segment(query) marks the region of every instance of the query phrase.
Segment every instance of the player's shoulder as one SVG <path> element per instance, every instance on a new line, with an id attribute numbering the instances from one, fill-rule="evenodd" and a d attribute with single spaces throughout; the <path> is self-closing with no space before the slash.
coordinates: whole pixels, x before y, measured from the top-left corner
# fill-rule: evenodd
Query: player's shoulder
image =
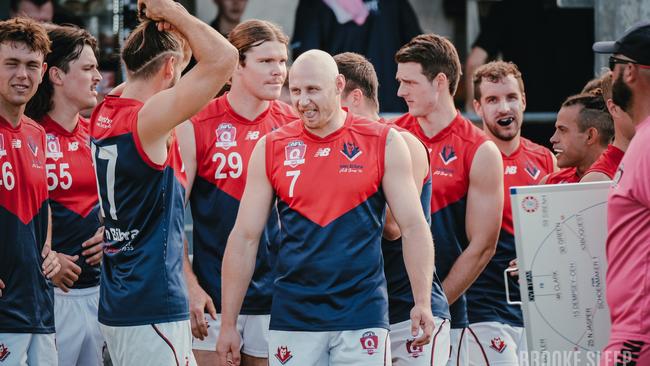
<path id="1" fill-rule="evenodd" d="M 468 143 L 478 146 L 490 140 L 483 130 L 477 126 L 458 112 L 457 116 L 455 118 L 452 122 L 451 129 L 453 134 Z"/>
<path id="2" fill-rule="evenodd" d="M 293 121 L 299 118 L 292 107 L 288 104 L 279 100 L 273 100 L 270 104 L 270 113 L 277 119 L 285 122 L 286 123 Z"/>
<path id="3" fill-rule="evenodd" d="M 389 125 L 368 119 L 348 112 L 348 117 L 349 121 L 348 125 L 350 130 L 354 133 L 363 135 L 376 136 L 380 136 L 386 133 L 390 129 Z"/>
<path id="4" fill-rule="evenodd" d="M 298 119 L 282 126 L 274 130 L 267 134 L 265 139 L 267 144 L 276 141 L 287 139 L 299 138 L 303 131 L 302 128 L 302 120 Z"/>
<path id="5" fill-rule="evenodd" d="M 417 123 L 417 119 L 409 113 L 406 113 L 402 115 L 393 119 L 387 121 L 387 124 L 393 124 L 397 126 L 408 130 Z"/>
<path id="6" fill-rule="evenodd" d="M 32 119 L 26 116 L 23 116 L 22 120 L 21 118 L 21 123 L 26 132 L 28 132 L 32 134 L 40 134 L 45 135 L 46 131 L 44 127 L 43 126 Z"/>
<path id="7" fill-rule="evenodd" d="M 198 112 L 193 116 L 190 119 L 194 125 L 222 116 L 227 113 L 227 109 L 224 101 L 225 95 L 221 96 L 212 100 Z"/>

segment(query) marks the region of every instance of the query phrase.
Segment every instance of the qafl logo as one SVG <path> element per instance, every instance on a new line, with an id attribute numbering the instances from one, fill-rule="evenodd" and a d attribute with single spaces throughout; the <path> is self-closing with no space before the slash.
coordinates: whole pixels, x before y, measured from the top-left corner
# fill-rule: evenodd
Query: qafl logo
<path id="1" fill-rule="evenodd" d="M 46 134 L 46 146 L 47 148 L 46 153 L 46 157 L 55 160 L 55 161 L 63 157 L 63 153 L 62 153 L 59 139 L 56 135 L 50 134 Z"/>
<path id="2" fill-rule="evenodd" d="M 414 345 L 413 342 L 414 344 L 415 339 L 408 339 L 406 343 L 406 349 L 410 357 L 417 358 L 421 356 L 424 351 L 424 350 L 423 346 Z"/>
<path id="3" fill-rule="evenodd" d="M 4 137 L 1 133 L 0 135 L 0 158 L 7 155 L 6 148 L 5 150 Z"/>
<path id="4" fill-rule="evenodd" d="M 537 199 L 533 196 L 525 196 L 521 203 L 521 206 L 524 210 L 525 211 L 529 213 L 533 213 L 536 212 L 539 207 L 539 203 Z"/>
<path id="5" fill-rule="evenodd" d="M 285 157 L 284 166 L 289 166 L 292 168 L 305 163 L 305 159 L 306 149 L 307 145 L 301 140 L 296 140 L 290 142 L 285 148 Z"/>
<path id="6" fill-rule="evenodd" d="M 289 351 L 287 346 L 281 346 L 277 348 L 277 351 L 275 355 L 274 355 L 282 365 L 286 364 L 293 356 L 290 351 Z"/>
<path id="7" fill-rule="evenodd" d="M 378 346 L 378 337 L 374 332 L 370 331 L 364 333 L 360 340 L 361 345 L 365 353 L 366 351 L 368 355 L 371 355 L 377 352 Z"/>
<path id="8" fill-rule="evenodd" d="M 216 141 L 215 146 L 227 150 L 232 147 L 237 147 L 236 136 L 236 128 L 230 123 L 221 123 L 215 131 L 216 135 Z"/>

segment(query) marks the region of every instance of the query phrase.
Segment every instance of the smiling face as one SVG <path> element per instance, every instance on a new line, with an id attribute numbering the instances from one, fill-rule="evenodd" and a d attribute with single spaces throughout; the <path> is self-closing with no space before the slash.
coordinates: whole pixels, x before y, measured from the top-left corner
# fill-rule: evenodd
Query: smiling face
<path id="1" fill-rule="evenodd" d="M 557 119 L 555 125 L 556 129 L 550 141 L 553 145 L 553 149 L 556 154 L 558 167 L 562 168 L 579 166 L 587 154 L 587 150 L 588 130 L 581 132 L 578 124 L 579 114 L 582 109 L 582 105 L 574 105 L 561 108 L 557 115 Z"/>
<path id="2" fill-rule="evenodd" d="M 334 61 L 331 57 L 323 52 L 310 51 L 308 56 L 306 52 L 297 59 L 290 71 L 289 86 L 291 95 L 292 105 L 298 113 L 306 128 L 313 130 L 319 130 L 327 128 L 335 113 L 341 108 L 340 99 L 345 83 L 344 78 L 339 74 Z"/>
<path id="3" fill-rule="evenodd" d="M 7 42 L 0 43 L 0 94 L 1 102 L 17 107 L 23 106 L 32 98 L 41 82 L 46 66 L 43 61 L 45 56 L 37 51 L 33 51 L 23 43 Z"/>
<path id="4" fill-rule="evenodd" d="M 422 71 L 422 67 L 419 63 L 413 62 L 407 62 L 403 63 L 398 63 L 396 78 L 400 85 L 398 89 L 397 95 L 405 100 L 409 110 L 409 114 L 415 117 L 422 117 L 426 116 L 434 111 L 436 107 L 439 93 L 437 91 L 437 80 L 429 81 Z"/>
<path id="5" fill-rule="evenodd" d="M 265 41 L 260 45 L 252 48 L 245 53 L 245 58 L 244 65 L 240 64 L 237 67 L 233 75 L 233 88 L 243 86 L 247 92 L 261 100 L 274 100 L 279 99 L 287 73 L 286 63 L 287 59 L 287 48 L 285 44 L 278 41 Z"/>
<path id="6" fill-rule="evenodd" d="M 66 101 L 73 104 L 80 110 L 94 107 L 97 103 L 97 94 L 96 87 L 102 78 L 97 68 L 98 66 L 95 55 L 92 49 L 89 45 L 85 45 L 78 59 L 74 60 L 69 63 L 69 71 L 66 73 L 59 69 L 51 68 L 49 72 L 58 72 L 61 80 L 61 91 L 65 97 Z"/>
<path id="7" fill-rule="evenodd" d="M 480 101 L 474 101 L 474 106 L 477 113 L 482 119 L 486 128 L 486 132 L 495 138 L 505 141 L 510 141 L 520 134 L 523 118 L 523 114 L 526 105 L 524 96 L 521 91 L 518 81 L 513 75 L 509 74 L 507 76 L 495 82 L 483 78 L 479 86 L 481 93 Z"/>

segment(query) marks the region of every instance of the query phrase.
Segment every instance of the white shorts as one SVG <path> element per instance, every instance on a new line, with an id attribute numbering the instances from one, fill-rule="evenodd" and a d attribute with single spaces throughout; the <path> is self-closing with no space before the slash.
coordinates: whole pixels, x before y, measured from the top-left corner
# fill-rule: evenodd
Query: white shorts
<path id="1" fill-rule="evenodd" d="M 411 343 L 415 339 L 411 334 L 411 322 L 410 320 L 390 325 L 390 336 L 392 360 L 393 366 L 401 366 L 405 365 L 414 366 L 442 366 L 446 365 L 449 358 L 450 340 L 450 321 L 445 319 L 434 317 L 435 326 L 432 337 L 432 341 L 427 345 L 419 347 L 413 347 Z M 422 330 L 420 330 L 420 335 L 422 334 Z"/>
<path id="2" fill-rule="evenodd" d="M 268 358 L 268 340 L 270 315 L 239 315 L 237 319 L 237 328 L 242 340 L 242 347 L 241 352 L 252 357 L 264 358 Z M 205 315 L 208 322 L 208 335 L 204 340 L 194 339 L 192 347 L 196 350 L 209 351 L 216 351 L 216 346 L 221 323 L 221 314 L 217 314 L 217 319 L 213 320 L 209 315 Z"/>
<path id="3" fill-rule="evenodd" d="M 490 365 L 509 366 L 516 366 L 520 365 L 520 356 L 526 354 L 527 348 L 525 332 L 523 327 L 514 327 L 507 324 L 496 322 L 479 322 L 470 325 L 466 334 L 467 343 L 469 346 L 469 365 L 484 366 Z"/>
<path id="4" fill-rule="evenodd" d="M 191 349 L 192 339 L 190 320 L 183 321 L 135 326 L 112 327 L 100 324 L 101 331 L 104 335 L 113 366 L 172 366 L 176 365 L 187 366 L 197 366 Z"/>
<path id="5" fill-rule="evenodd" d="M 0 365 L 5 366 L 29 366 L 33 365 L 44 366 L 57 366 L 58 364 L 56 347 L 54 334 L 5 333 L 0 333 Z"/>
<path id="6" fill-rule="evenodd" d="M 55 287 L 54 307 L 56 334 L 56 342 L 58 353 L 59 366 L 99 366 L 103 364 L 102 349 L 104 345 L 104 340 L 99 327 L 98 316 L 99 286 L 82 289 L 72 289 L 67 293 Z"/>
<path id="7" fill-rule="evenodd" d="M 451 345 L 450 348 L 450 353 L 449 360 L 447 364 L 449 366 L 467 366 L 469 361 L 468 359 L 467 328 L 454 328 L 450 330 Z"/>
<path id="8" fill-rule="evenodd" d="M 269 366 L 301 366 L 305 365 L 314 366 L 382 366 L 391 364 L 388 330 L 381 328 L 369 328 L 358 330 L 345 331 L 315 332 L 281 331 L 271 330 L 269 334 Z"/>

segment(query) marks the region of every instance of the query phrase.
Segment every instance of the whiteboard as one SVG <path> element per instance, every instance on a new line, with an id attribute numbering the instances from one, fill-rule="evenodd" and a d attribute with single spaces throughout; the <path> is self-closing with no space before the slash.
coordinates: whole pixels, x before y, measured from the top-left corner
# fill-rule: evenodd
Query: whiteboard
<path id="1" fill-rule="evenodd" d="M 511 188 L 511 195 L 522 305 L 528 345 L 529 364 L 542 365 L 556 365 L 558 357 L 566 362 L 566 357 L 573 358 L 571 365 L 595 365 L 596 354 L 607 344 L 610 327 L 610 318 L 605 296 L 605 283 L 606 265 L 605 246 L 607 231 L 607 196 L 610 182 L 516 187 Z"/>

